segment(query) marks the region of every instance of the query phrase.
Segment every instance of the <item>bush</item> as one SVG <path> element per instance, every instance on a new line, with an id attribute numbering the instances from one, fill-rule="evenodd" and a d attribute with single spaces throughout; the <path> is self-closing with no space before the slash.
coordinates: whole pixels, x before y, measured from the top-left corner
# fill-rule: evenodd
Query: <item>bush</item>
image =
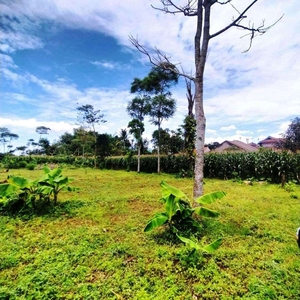
<path id="1" fill-rule="evenodd" d="M 37 165 L 35 162 L 31 162 L 29 163 L 28 163 L 26 168 L 29 170 L 34 170 Z"/>
<path id="2" fill-rule="evenodd" d="M 25 161 L 19 161 L 17 164 L 17 168 L 26 168 L 27 166 L 27 162 Z"/>

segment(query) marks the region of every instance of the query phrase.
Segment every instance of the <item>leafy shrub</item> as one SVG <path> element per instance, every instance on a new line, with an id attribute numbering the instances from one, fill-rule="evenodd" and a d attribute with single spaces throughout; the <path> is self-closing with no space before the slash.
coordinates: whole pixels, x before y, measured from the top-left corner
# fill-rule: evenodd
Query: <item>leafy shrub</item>
<path id="1" fill-rule="evenodd" d="M 30 180 L 23 177 L 10 175 L 5 183 L 0 184 L 0 210 L 4 210 L 7 209 L 11 211 L 18 211 L 24 207 L 28 207 L 33 208 L 36 206 L 36 200 L 45 201 L 49 202 L 52 198 L 55 205 L 58 199 L 58 195 L 61 190 L 74 191 L 78 188 L 68 187 L 69 183 L 73 181 L 73 179 L 62 175 L 62 169 L 58 168 L 51 170 L 47 167 L 44 167 L 45 174 L 42 178 L 35 180 Z"/>
<path id="2" fill-rule="evenodd" d="M 27 162 L 22 160 L 23 161 L 19 161 L 17 165 L 18 168 L 26 168 L 27 166 Z"/>
<path id="3" fill-rule="evenodd" d="M 37 166 L 35 162 L 31 162 L 27 164 L 26 168 L 29 170 L 34 170 L 36 167 Z"/>
<path id="4" fill-rule="evenodd" d="M 177 237 L 193 249 L 193 252 L 199 250 L 210 253 L 216 250 L 221 244 L 221 239 L 215 240 L 212 244 L 202 247 L 188 238 L 181 235 L 182 233 L 186 233 L 193 228 L 200 229 L 198 221 L 193 218 L 193 214 L 204 217 L 218 217 L 219 213 L 205 207 L 201 206 L 192 207 L 191 202 L 187 196 L 180 190 L 167 184 L 163 180 L 161 183 L 163 197 L 161 199 L 165 207 L 165 211 L 161 213 L 157 213 L 152 219 L 151 218 L 144 229 L 144 232 L 148 232 L 160 226 L 167 224 L 172 232 L 176 233 Z M 195 202 L 201 205 L 213 203 L 215 201 L 224 197 L 225 193 L 222 191 L 207 194 L 196 199 Z"/>

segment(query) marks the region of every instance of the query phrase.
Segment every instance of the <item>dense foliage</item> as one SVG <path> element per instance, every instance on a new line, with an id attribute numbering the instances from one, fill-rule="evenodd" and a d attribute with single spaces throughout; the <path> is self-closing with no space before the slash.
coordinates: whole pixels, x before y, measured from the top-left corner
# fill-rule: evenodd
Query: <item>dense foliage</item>
<path id="1" fill-rule="evenodd" d="M 44 175 L 36 180 L 31 180 L 21 176 L 9 175 L 5 181 L 0 183 L 0 213 L 3 212 L 17 213 L 27 208 L 36 208 L 37 201 L 42 205 L 45 203 L 49 203 L 52 199 L 55 206 L 57 203 L 58 195 L 61 190 L 76 191 L 77 189 L 73 187 L 69 187 L 69 185 L 74 179 L 67 176 L 62 175 L 62 168 L 56 168 L 52 170 L 46 166 L 44 168 Z"/>
<path id="2" fill-rule="evenodd" d="M 300 182 L 300 153 L 278 152 L 270 150 L 258 151 L 260 152 L 220 153 L 209 153 L 205 155 L 205 178 L 233 179 L 239 179 L 244 180 L 248 179 L 261 180 L 266 180 L 277 183 L 281 182 L 283 177 L 287 181 L 291 181 Z M 1 162 L 3 167 L 7 169 L 24 168 L 32 169 L 40 165 L 47 164 L 72 165 L 76 167 L 93 167 L 93 157 L 79 157 L 67 155 L 69 156 L 3 156 Z M 189 177 L 193 174 L 190 165 L 190 158 L 185 155 L 165 155 L 161 157 L 161 171 L 166 173 L 177 174 L 181 177 Z M 108 157 L 104 158 L 98 157 L 98 164 L 99 168 L 106 169 L 136 171 L 137 167 L 137 157 L 131 152 L 126 156 Z M 157 158 L 153 155 L 142 155 L 140 161 L 140 168 L 141 172 L 150 173 L 155 173 L 157 170 Z"/>
<path id="3" fill-rule="evenodd" d="M 300 182 L 300 153 L 296 154 L 285 152 L 276 152 L 269 150 L 264 150 L 266 151 L 241 153 L 229 153 L 219 154 L 213 153 L 205 155 L 205 173 L 206 177 L 214 178 L 227 179 L 237 178 L 242 179 L 248 179 L 267 180 L 273 182 L 281 182 L 283 177 L 287 180 Z"/>
<path id="4" fill-rule="evenodd" d="M 300 118 L 298 117 L 296 117 L 291 123 L 288 128 L 286 132 L 283 136 L 284 137 L 283 141 L 280 146 L 291 151 L 296 152 L 299 150 L 300 150 Z"/>

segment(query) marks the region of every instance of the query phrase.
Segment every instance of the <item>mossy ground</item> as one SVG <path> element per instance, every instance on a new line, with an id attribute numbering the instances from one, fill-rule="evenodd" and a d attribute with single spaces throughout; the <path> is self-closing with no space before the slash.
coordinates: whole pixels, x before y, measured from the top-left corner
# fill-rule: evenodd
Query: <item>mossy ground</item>
<path id="1" fill-rule="evenodd" d="M 222 190 L 228 195 L 210 206 L 221 213 L 220 218 L 202 220 L 202 242 L 206 244 L 221 236 L 224 238 L 222 246 L 213 255 L 203 255 L 189 256 L 190 250 L 183 244 L 177 241 L 162 228 L 147 234 L 143 233 L 144 226 L 154 213 L 164 210 L 160 202 L 161 192 L 159 184 L 162 180 L 182 190 L 191 198 L 193 179 L 181 179 L 165 174 L 139 174 L 132 172 L 85 169 L 64 169 L 63 174 L 76 178 L 72 185 L 82 189 L 78 192 L 71 193 L 63 192 L 59 194 L 57 207 L 46 207 L 34 213 L 0 216 L 0 299 L 191 299 L 300 299 L 300 251 L 294 238 L 296 228 L 300 226 L 300 186 L 283 187 L 254 181 L 253 186 L 238 182 L 205 179 L 205 193 Z M 20 175 L 34 179 L 41 175 L 43 171 L 11 170 L 9 174 Z M 1 173 L 0 181 L 4 180 L 8 173 Z"/>

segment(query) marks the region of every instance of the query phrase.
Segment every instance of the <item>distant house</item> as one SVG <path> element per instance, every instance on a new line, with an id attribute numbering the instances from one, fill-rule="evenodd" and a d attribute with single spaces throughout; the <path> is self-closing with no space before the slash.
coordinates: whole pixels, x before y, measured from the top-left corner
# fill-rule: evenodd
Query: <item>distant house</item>
<path id="1" fill-rule="evenodd" d="M 231 152 L 231 151 L 253 152 L 258 151 L 258 148 L 251 143 L 252 144 L 247 144 L 243 142 L 237 140 L 231 141 L 225 140 L 224 142 L 220 144 L 217 148 L 212 151 L 215 152 Z"/>
<path id="2" fill-rule="evenodd" d="M 267 138 L 259 142 L 258 143 L 259 146 L 265 148 L 274 148 L 272 149 L 278 148 L 278 145 L 283 141 L 285 140 L 282 138 L 275 138 L 271 136 L 268 136 Z"/>
<path id="3" fill-rule="evenodd" d="M 204 153 L 206 153 L 210 152 L 210 151 L 209 147 L 205 146 L 204 149 Z"/>

